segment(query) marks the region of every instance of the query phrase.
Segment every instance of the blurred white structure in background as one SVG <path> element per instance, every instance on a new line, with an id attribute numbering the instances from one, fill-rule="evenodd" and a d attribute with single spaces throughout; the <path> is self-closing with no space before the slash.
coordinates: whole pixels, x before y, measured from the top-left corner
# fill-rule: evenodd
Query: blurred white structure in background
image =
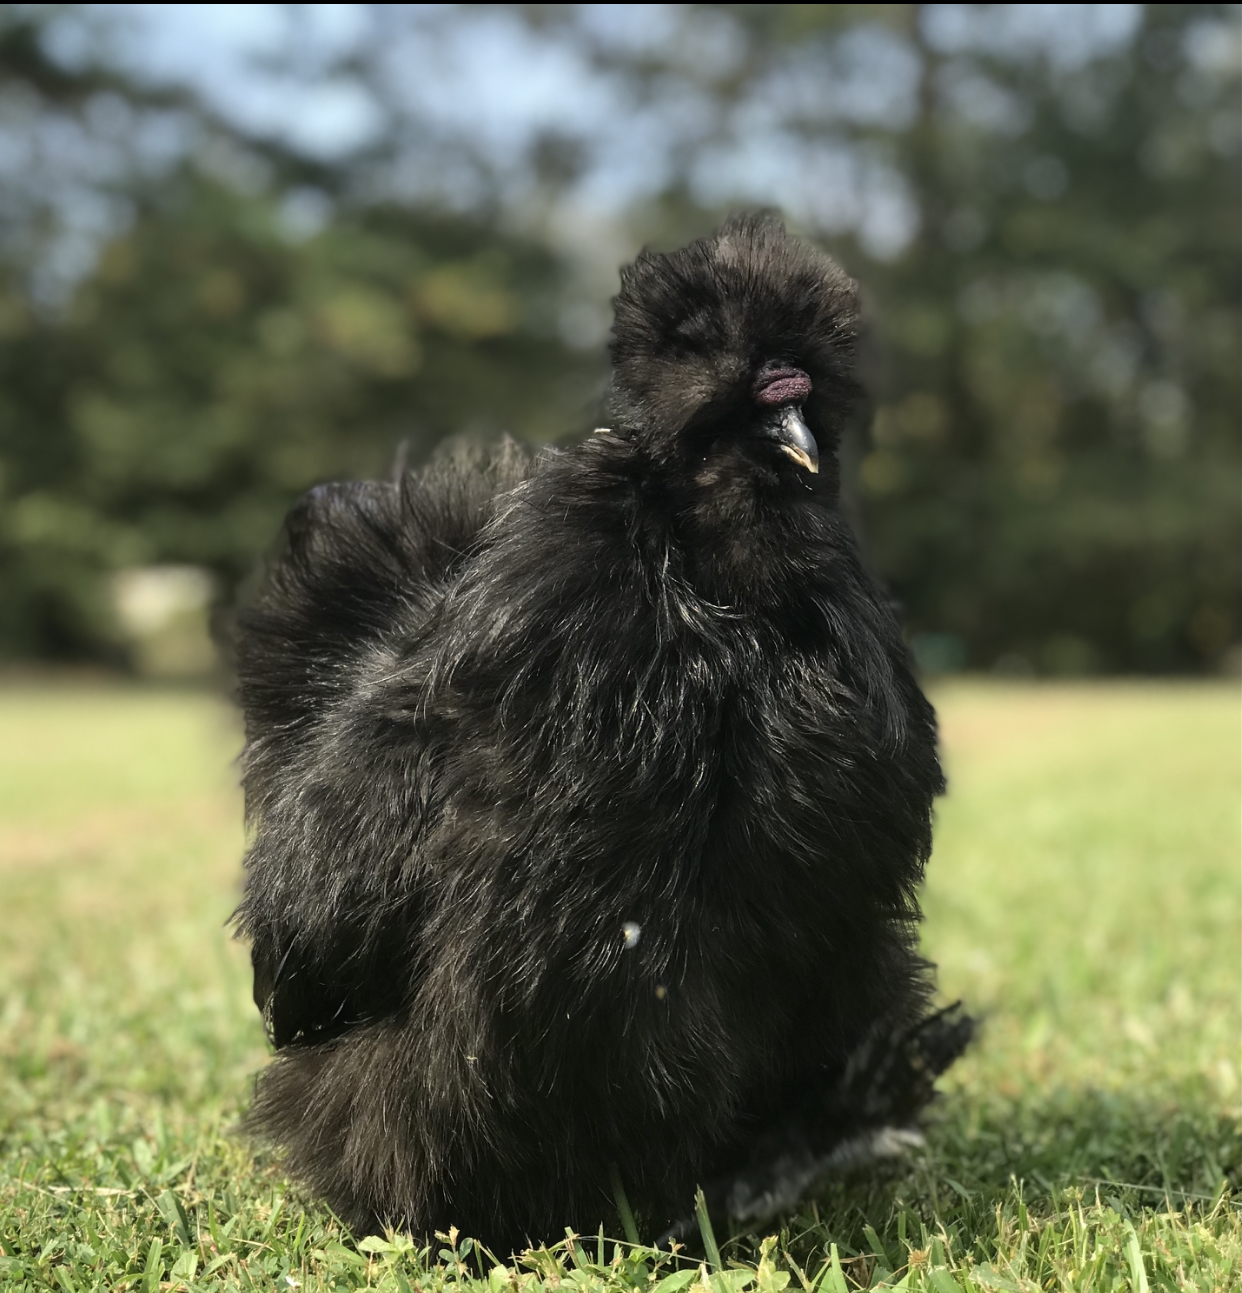
<path id="1" fill-rule="evenodd" d="M 148 677 L 172 680 L 202 677 L 213 670 L 217 659 L 209 629 L 209 614 L 215 591 L 215 581 L 209 570 L 193 565 L 156 565 L 119 571 L 113 578 L 113 605 L 118 624 L 138 672 Z"/>

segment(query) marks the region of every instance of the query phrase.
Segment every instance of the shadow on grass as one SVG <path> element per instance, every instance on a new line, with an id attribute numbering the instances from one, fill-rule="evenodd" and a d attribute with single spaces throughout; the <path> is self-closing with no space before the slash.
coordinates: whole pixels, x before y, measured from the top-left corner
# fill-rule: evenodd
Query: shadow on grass
<path id="1" fill-rule="evenodd" d="M 988 1097 L 958 1095 L 942 1104 L 928 1129 L 928 1148 L 914 1159 L 847 1180 L 827 1181 L 787 1225 L 790 1253 L 808 1256 L 831 1240 L 845 1252 L 867 1254 L 881 1243 L 915 1242 L 920 1229 L 949 1234 L 969 1249 L 981 1235 L 995 1236 L 1002 1214 L 1021 1209 L 1024 1218 L 1060 1215 L 1079 1200 L 1127 1215 L 1148 1211 L 1207 1213 L 1227 1194 L 1242 1189 L 1242 1126 L 1205 1085 L 1163 1093 L 1060 1089 L 1009 1097 L 996 1093 Z M 753 1239 L 739 1235 L 731 1246 L 740 1256 L 748 1252 Z"/>

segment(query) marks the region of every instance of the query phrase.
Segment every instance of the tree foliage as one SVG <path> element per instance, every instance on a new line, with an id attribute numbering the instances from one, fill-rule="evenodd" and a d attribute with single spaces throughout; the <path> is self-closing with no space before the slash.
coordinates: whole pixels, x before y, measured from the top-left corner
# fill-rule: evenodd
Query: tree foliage
<path id="1" fill-rule="evenodd" d="M 565 272 L 556 255 L 537 240 L 507 234 L 492 221 L 383 201 L 340 205 L 319 230 L 299 229 L 277 166 L 263 165 L 257 185 L 238 160 L 257 164 L 254 149 L 213 168 L 192 155 L 152 177 L 121 173 L 133 211 L 65 298 L 48 306 L 10 270 L 8 291 L 0 297 L 0 644 L 8 655 L 62 658 L 118 651 L 108 575 L 133 566 L 184 562 L 210 569 L 226 599 L 272 541 L 282 516 L 296 496 L 321 479 L 388 474 L 397 454 L 415 463 L 447 436 L 513 434 L 530 440 L 553 440 L 573 430 L 592 393 L 598 367 L 562 342 L 557 331 L 558 288 Z"/>
<path id="2" fill-rule="evenodd" d="M 1224 37 L 1190 6 L 1149 7 L 1133 40 L 1120 51 L 1069 69 L 1002 50 L 975 56 L 970 67 L 920 41 L 919 112 L 895 157 L 918 203 L 918 233 L 902 256 L 868 269 L 885 356 L 883 396 L 861 475 L 876 561 L 905 601 L 926 650 L 980 666 L 1001 659 L 1050 671 L 1193 668 L 1213 660 L 1236 635 L 1239 570 L 1239 280 L 1238 73 L 1209 42 Z M 988 115 L 961 88 L 967 84 L 995 99 Z"/>
<path id="3" fill-rule="evenodd" d="M 781 205 L 862 280 L 873 322 L 875 418 L 848 451 L 868 551 L 901 602 L 924 664 L 1046 672 L 1214 669 L 1239 636 L 1239 222 L 1239 6 L 1073 6 L 939 5 L 646 5 L 641 23 L 614 6 L 372 6 L 355 42 L 330 65 L 289 62 L 272 76 L 348 80 L 375 105 L 376 130 L 361 144 L 328 157 L 246 124 L 186 85 L 159 84 L 116 56 L 101 7 L 0 6 L 0 654 L 68 657 L 116 654 L 109 576 L 128 567 L 175 562 L 208 567 L 225 599 L 267 544 L 291 498 L 320 478 L 387 472 L 399 445 L 416 461 L 446 435 L 511 433 L 540 442 L 586 431 L 602 369 L 591 347 L 616 263 L 645 239 L 667 244 L 706 229 L 730 205 Z M 507 41 L 515 64 L 578 67 L 579 99 L 518 136 L 489 134 L 466 86 L 440 112 L 434 72 L 486 41 Z M 95 33 L 67 56 L 56 31 L 68 13 Z"/>

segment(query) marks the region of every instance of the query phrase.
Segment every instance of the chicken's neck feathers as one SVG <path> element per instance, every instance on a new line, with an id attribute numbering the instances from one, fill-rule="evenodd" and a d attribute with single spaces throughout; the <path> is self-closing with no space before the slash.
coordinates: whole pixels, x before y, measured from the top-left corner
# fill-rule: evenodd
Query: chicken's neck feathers
<path id="1" fill-rule="evenodd" d="M 905 734 L 904 689 L 899 682 L 905 651 L 891 610 L 863 569 L 848 527 L 838 512 L 818 502 L 772 511 L 766 533 L 737 540 L 759 562 L 763 546 L 791 550 L 757 577 L 733 586 L 703 546 L 713 537 L 677 508 L 677 500 L 632 447 L 597 437 L 577 451 L 547 457 L 540 470 L 507 495 L 484 532 L 475 556 L 446 590 L 424 675 L 424 698 L 451 689 L 467 675 L 471 695 L 489 694 L 503 715 L 521 710 L 527 689 L 558 691 L 565 706 L 593 708 L 588 692 L 615 687 L 619 678 L 638 691 L 666 689 L 653 699 L 636 698 L 636 708 L 655 703 L 674 726 L 676 710 L 692 713 L 704 688 L 718 696 L 795 665 L 817 677 L 822 701 L 870 716 L 867 724 L 885 744 L 900 744 Z"/>

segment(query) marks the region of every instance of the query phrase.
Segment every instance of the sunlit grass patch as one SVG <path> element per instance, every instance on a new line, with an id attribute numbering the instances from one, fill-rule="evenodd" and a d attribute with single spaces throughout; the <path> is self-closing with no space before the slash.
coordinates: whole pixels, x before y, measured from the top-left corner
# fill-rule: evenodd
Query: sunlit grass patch
<path id="1" fill-rule="evenodd" d="M 1001 685 L 961 682 L 938 689 L 951 791 L 941 807 L 927 894 L 927 954 L 939 962 L 945 997 L 962 997 L 985 1018 L 982 1039 L 946 1080 L 923 1153 L 892 1174 L 829 1184 L 772 1238 L 718 1235 L 721 1271 L 593 1236 L 562 1240 L 515 1261 L 486 1254 L 457 1234 L 424 1249 L 401 1236 L 351 1236 L 231 1132 L 267 1051 L 249 992 L 247 958 L 223 924 L 236 900 L 243 835 L 234 767 L 239 729 L 226 707 L 202 694 L 80 687 L 0 690 L 0 1286 L 5 1289 L 438 1288 L 483 1280 L 491 1293 L 540 1286 L 730 1293 L 897 1285 L 915 1290 L 1237 1288 L 1242 1256 L 1236 1192 L 1239 1184 L 1239 723 L 1237 690 L 1223 685 Z"/>

